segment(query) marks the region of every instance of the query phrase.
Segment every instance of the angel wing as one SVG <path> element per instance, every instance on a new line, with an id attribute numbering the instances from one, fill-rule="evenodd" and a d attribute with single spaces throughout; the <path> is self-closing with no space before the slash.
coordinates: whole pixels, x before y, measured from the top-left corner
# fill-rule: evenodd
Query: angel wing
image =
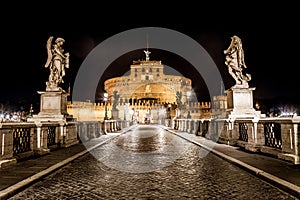
<path id="1" fill-rule="evenodd" d="M 49 66 L 52 59 L 51 45 L 52 45 L 53 36 L 50 36 L 47 41 L 46 47 L 47 49 L 47 56 L 48 54 L 47 60 L 45 65 L 45 69 L 46 68 Z"/>

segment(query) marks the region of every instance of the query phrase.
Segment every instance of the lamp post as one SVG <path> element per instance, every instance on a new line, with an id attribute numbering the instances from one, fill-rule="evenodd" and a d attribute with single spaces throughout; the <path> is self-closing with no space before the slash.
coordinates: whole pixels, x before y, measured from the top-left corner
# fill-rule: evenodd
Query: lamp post
<path id="1" fill-rule="evenodd" d="M 188 110 L 187 118 L 191 118 L 190 113 L 190 102 L 191 92 L 189 89 L 186 93 L 187 97 L 187 108 L 188 106 L 187 112 Z"/>
<path id="2" fill-rule="evenodd" d="M 104 93 L 104 98 L 103 99 L 105 103 L 105 115 L 104 120 L 108 120 L 107 111 L 107 105 L 108 97 L 108 93 Z"/>
<path id="3" fill-rule="evenodd" d="M 171 106 L 172 106 L 169 102 L 167 110 L 167 118 L 170 119 L 171 119 Z"/>
<path id="4" fill-rule="evenodd" d="M 167 126 L 170 127 L 171 125 L 171 106 L 172 106 L 169 102 L 167 109 Z"/>
<path id="5" fill-rule="evenodd" d="M 187 104 L 188 106 L 190 102 L 191 92 L 189 89 L 186 93 L 187 99 Z"/>
<path id="6" fill-rule="evenodd" d="M 258 111 L 260 107 L 260 106 L 258 102 L 255 103 L 255 107 Z"/>

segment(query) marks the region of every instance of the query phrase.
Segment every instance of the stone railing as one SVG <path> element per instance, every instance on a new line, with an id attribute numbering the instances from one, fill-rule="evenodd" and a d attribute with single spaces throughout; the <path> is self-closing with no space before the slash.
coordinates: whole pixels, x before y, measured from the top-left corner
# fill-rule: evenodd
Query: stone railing
<path id="1" fill-rule="evenodd" d="M 130 126 L 131 122 L 130 121 L 120 120 L 104 120 L 102 121 L 85 121 L 77 122 L 76 124 L 78 132 L 78 135 L 81 141 L 86 141 L 95 138 L 99 137 L 102 135 L 107 134 L 121 130 Z"/>
<path id="2" fill-rule="evenodd" d="M 300 164 L 299 153 L 300 144 L 299 140 L 300 134 L 300 117 L 282 118 L 265 118 L 243 119 L 236 119 L 231 121 L 227 119 L 213 119 L 209 120 L 191 119 L 177 119 L 173 122 L 174 124 L 173 129 L 191 133 L 202 136 L 220 143 L 237 146 L 253 152 L 260 152 L 277 157 L 278 158 L 289 161 L 295 164 Z"/>
<path id="3" fill-rule="evenodd" d="M 57 122 L 46 122 L 40 123 L 26 122 L 21 123 L 0 123 L 0 167 L 7 165 L 11 163 L 15 163 L 19 159 L 30 157 L 36 155 L 41 155 L 47 153 L 52 149 L 63 147 L 67 147 L 79 142 L 77 138 L 77 134 L 75 122 L 61 123 Z"/>
<path id="4" fill-rule="evenodd" d="M 299 140 L 299 133 L 300 119 L 294 118 L 263 118 L 258 121 L 249 122 L 242 122 L 238 120 L 234 122 L 234 127 L 232 136 L 232 140 L 235 140 L 237 145 L 251 151 L 256 152 L 261 152 L 275 156 L 281 159 L 287 160 L 292 162 L 295 164 L 300 164 L 299 159 L 299 149 L 300 145 Z M 241 123 L 244 123 L 248 127 L 247 130 L 241 130 L 242 128 Z M 248 139 L 247 141 L 242 139 L 241 134 L 247 135 Z"/>
<path id="5" fill-rule="evenodd" d="M 207 134 L 209 129 L 208 130 L 211 119 L 174 119 L 172 123 L 172 128 L 178 130 L 190 133 L 201 136 L 206 137 Z"/>
<path id="6" fill-rule="evenodd" d="M 80 122 L 76 121 L 68 122 L 50 122 L 36 123 L 32 122 L 14 123 L 0 123 L 0 168 L 17 162 L 18 159 L 24 159 L 33 156 L 41 155 L 49 152 L 53 149 L 61 148 L 70 146 L 80 142 L 90 140 L 99 137 L 104 134 L 108 134 L 130 126 L 132 124 L 128 121 L 120 120 L 105 120 L 103 121 L 86 121 Z"/>

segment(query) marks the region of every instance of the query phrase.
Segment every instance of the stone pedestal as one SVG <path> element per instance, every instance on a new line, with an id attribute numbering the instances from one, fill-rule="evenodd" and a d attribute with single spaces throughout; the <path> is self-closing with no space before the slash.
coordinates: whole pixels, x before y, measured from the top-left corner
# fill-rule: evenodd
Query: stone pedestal
<path id="1" fill-rule="evenodd" d="M 130 108 L 129 103 L 126 103 L 124 106 L 124 110 L 123 108 L 124 112 L 124 120 L 126 121 L 130 121 Z"/>
<path id="2" fill-rule="evenodd" d="M 112 112 L 112 119 L 118 120 L 119 118 L 120 120 L 119 115 L 119 110 L 114 110 L 110 111 Z"/>
<path id="3" fill-rule="evenodd" d="M 227 95 L 227 117 L 232 118 L 249 118 L 260 117 L 260 111 L 256 111 L 253 107 L 253 92 L 255 88 L 233 86 L 233 87 L 225 91 Z"/>
<path id="4" fill-rule="evenodd" d="M 39 91 L 37 92 L 41 95 L 40 100 L 40 111 L 37 115 L 33 115 L 33 118 L 29 119 L 31 121 L 41 121 L 39 122 L 45 121 L 49 122 L 54 121 L 68 121 L 72 120 L 72 116 L 69 115 L 67 111 L 67 96 L 70 95 L 63 90 L 59 90 L 57 91 Z"/>
<path id="5" fill-rule="evenodd" d="M 34 122 L 38 128 L 37 134 L 41 136 L 40 139 L 47 138 L 47 135 L 42 137 L 43 134 L 48 134 L 48 132 L 45 128 L 44 132 L 41 128 L 46 127 L 55 126 L 56 142 L 59 143 L 62 147 L 66 147 L 70 146 L 79 142 L 77 138 L 77 132 L 76 127 L 75 120 L 72 116 L 68 114 L 67 109 L 67 97 L 69 94 L 60 88 L 59 90 L 55 90 L 49 91 L 50 90 L 42 91 L 37 91 L 40 95 L 40 111 L 37 115 L 33 115 L 33 117 L 28 119 L 29 122 Z M 45 147 L 40 147 L 42 151 L 47 150 L 47 146 L 43 146 Z M 47 141 L 40 142 L 47 145 Z"/>

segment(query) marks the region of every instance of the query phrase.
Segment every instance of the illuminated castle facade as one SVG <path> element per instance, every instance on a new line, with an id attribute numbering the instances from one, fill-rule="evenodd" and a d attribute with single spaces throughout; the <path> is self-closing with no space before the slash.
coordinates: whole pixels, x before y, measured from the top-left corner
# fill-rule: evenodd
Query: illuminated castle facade
<path id="1" fill-rule="evenodd" d="M 176 75 L 168 75 L 164 73 L 164 66 L 161 61 L 150 60 L 149 51 L 145 50 L 146 59 L 144 60 L 133 61 L 130 67 L 130 71 L 129 75 L 107 79 L 104 83 L 104 89 L 108 94 L 108 99 L 106 103 L 74 102 L 68 105 L 68 112 L 80 121 L 103 120 L 105 115 L 105 106 L 107 111 L 108 118 L 127 120 L 133 120 L 135 117 L 138 122 L 143 122 L 146 115 L 151 115 L 151 123 L 159 123 L 165 119 L 171 119 L 175 117 L 190 118 L 210 118 L 210 112 L 211 106 L 210 102 L 195 102 L 190 101 L 195 95 L 192 88 L 192 81 L 188 78 Z"/>
<path id="2" fill-rule="evenodd" d="M 146 56 L 146 60 L 138 61 L 133 61 L 133 63 L 130 67 L 130 75 L 126 76 L 112 78 L 105 81 L 104 84 L 104 88 L 108 95 L 110 100 L 114 101 L 114 91 L 118 92 L 121 103 L 124 101 L 132 103 L 148 103 L 152 104 L 159 103 L 176 103 L 176 92 L 181 91 L 183 95 L 181 99 L 182 103 L 186 103 L 188 98 L 187 97 L 188 91 L 192 91 L 191 80 L 187 78 L 181 76 L 169 75 L 164 74 L 164 65 L 159 61 L 151 61 L 149 57 L 150 51 L 145 51 Z"/>

